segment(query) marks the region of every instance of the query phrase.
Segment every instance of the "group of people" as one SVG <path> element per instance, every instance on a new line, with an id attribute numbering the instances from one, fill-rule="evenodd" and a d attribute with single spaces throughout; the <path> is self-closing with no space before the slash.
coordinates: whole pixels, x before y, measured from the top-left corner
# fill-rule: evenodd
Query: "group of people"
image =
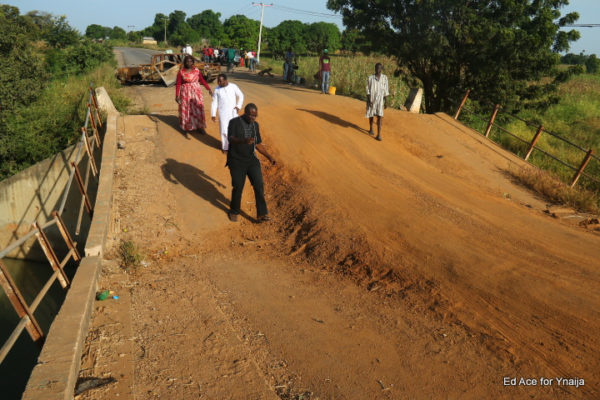
<path id="1" fill-rule="evenodd" d="M 244 102 L 244 95 L 236 84 L 228 82 L 227 74 L 219 74 L 217 79 L 218 87 L 213 92 L 204 79 L 199 69 L 194 66 L 194 58 L 187 54 L 184 59 L 183 67 L 178 73 L 176 85 L 176 101 L 179 105 L 179 116 L 180 126 L 188 139 L 190 132 L 195 131 L 205 135 L 206 124 L 202 89 L 203 85 L 212 97 L 211 116 L 212 121 L 216 122 L 218 113 L 222 152 L 227 154 L 227 165 L 230 171 L 232 182 L 232 191 L 229 218 L 233 222 L 237 221 L 241 212 L 241 199 L 246 177 L 248 177 L 254 189 L 257 212 L 257 222 L 264 222 L 270 220 L 264 194 L 264 186 L 260 162 L 256 155 L 257 151 L 266 157 L 272 165 L 276 162 L 263 145 L 259 127 L 256 121 L 258 114 L 258 107 L 252 103 L 245 105 L 243 116 L 237 116 Z"/>
<path id="2" fill-rule="evenodd" d="M 202 76 L 201 72 L 194 64 L 194 58 L 190 55 L 186 55 L 176 80 L 176 101 L 179 105 L 179 115 L 180 127 L 188 139 L 191 131 L 197 131 L 202 134 L 206 134 L 206 124 L 202 86 L 212 95 L 211 120 L 216 123 L 218 113 L 222 152 L 227 154 L 227 163 L 232 181 L 232 191 L 230 209 L 228 215 L 231 221 L 236 222 L 240 213 L 241 198 L 246 177 L 248 177 L 254 189 L 258 222 L 269 221 L 269 217 L 264 194 L 264 186 L 261 168 L 256 152 L 265 156 L 273 166 L 276 162 L 263 145 L 259 127 L 257 122 L 258 108 L 253 102 L 246 105 L 242 116 L 238 116 L 244 101 L 244 95 L 237 85 L 228 81 L 227 75 L 220 73 L 217 80 L 218 86 L 213 92 Z M 386 97 L 390 95 L 387 76 L 383 74 L 383 65 L 378 62 L 375 66 L 375 73 L 367 78 L 366 93 L 366 116 L 369 120 L 369 134 L 374 135 L 373 127 L 374 117 L 377 117 L 377 140 L 381 141 L 382 120 L 386 106 Z M 326 49 L 319 61 L 322 93 L 327 93 L 329 85 L 331 69 L 331 60 Z"/>

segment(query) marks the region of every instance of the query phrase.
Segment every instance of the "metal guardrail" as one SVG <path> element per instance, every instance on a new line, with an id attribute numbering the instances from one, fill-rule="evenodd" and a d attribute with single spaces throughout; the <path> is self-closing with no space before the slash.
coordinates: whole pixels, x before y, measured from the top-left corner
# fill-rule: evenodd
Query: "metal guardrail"
<path id="1" fill-rule="evenodd" d="M 454 120 L 458 120 L 462 110 L 472 113 L 473 116 L 487 124 L 487 127 L 484 136 L 488 138 L 493 126 L 528 146 L 528 150 L 523 158 L 527 161 L 534 150 L 538 151 L 556 161 L 562 165 L 576 172 L 571 180 L 570 185 L 572 188 L 576 185 L 580 177 L 583 176 L 599 184 L 600 184 L 600 177 L 593 176 L 584 172 L 591 159 L 600 161 L 599 157 L 595 155 L 592 149 L 587 150 L 563 137 L 544 128 L 543 125 L 538 125 L 511 114 L 504 114 L 525 123 L 528 126 L 538 128 L 531 141 L 529 142 L 502 127 L 498 125 L 494 125 L 497 115 L 502 106 L 496 105 L 492 114 L 489 118 L 482 117 L 465 106 L 470 94 L 470 90 L 468 90 L 460 103 L 454 116 Z M 546 151 L 536 145 L 542 133 L 544 132 L 574 148 L 586 154 L 585 155 L 579 167 L 573 166 L 566 161 L 562 160 Z M 453 104 L 457 105 L 456 103 L 448 99 Z"/>
<path id="2" fill-rule="evenodd" d="M 81 130 L 81 136 L 77 146 L 76 156 L 72 163 L 69 179 L 63 191 L 62 198 L 58 210 L 52 212 L 53 218 L 41 225 L 37 221 L 33 225 L 32 230 L 0 251 L 0 284 L 20 319 L 18 324 L 0 349 L 0 364 L 4 360 L 23 331 L 27 330 L 32 340 L 42 346 L 45 335 L 34 316 L 35 311 L 53 284 L 57 279 L 65 291 L 71 283 L 63 269 L 69 260 L 80 261 L 81 257 L 71 236 L 61 217 L 73 182 L 76 179 L 81 197 L 81 203 L 77 221 L 75 234 L 79 236 L 83 214 L 84 207 L 91 217 L 93 213 L 93 205 L 88 193 L 88 185 L 91 171 L 93 176 L 97 179 L 98 171 L 94 157 L 96 151 L 102 146 L 99 131 L 102 126 L 102 121 L 95 92 L 90 84 L 85 122 Z M 39 292 L 32 303 L 28 305 L 19 290 L 2 261 L 3 258 L 35 236 L 54 272 Z M 56 225 L 69 251 L 60 261 L 45 233 L 46 229 Z M 81 175 L 78 164 L 82 159 L 82 150 L 88 155 L 85 176 Z M 87 130 L 91 126 L 91 133 Z"/>

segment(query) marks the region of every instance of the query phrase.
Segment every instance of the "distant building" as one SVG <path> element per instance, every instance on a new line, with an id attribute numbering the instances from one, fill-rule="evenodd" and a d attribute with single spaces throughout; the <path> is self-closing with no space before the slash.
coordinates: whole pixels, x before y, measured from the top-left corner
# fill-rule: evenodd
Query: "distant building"
<path id="1" fill-rule="evenodd" d="M 152 44 L 156 45 L 157 43 L 157 41 L 152 37 L 143 37 L 143 44 Z"/>

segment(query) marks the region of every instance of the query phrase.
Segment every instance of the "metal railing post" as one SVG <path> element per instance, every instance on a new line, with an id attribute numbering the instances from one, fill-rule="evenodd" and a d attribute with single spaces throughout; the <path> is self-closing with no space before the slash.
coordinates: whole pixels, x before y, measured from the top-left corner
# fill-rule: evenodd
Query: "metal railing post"
<path id="1" fill-rule="evenodd" d="M 584 170 L 592 157 L 593 151 L 591 148 L 587 153 L 584 159 L 579 168 L 574 176 L 570 185 L 572 187 L 574 187 Z"/>
<path id="2" fill-rule="evenodd" d="M 496 105 L 488 123 L 488 124 L 487 128 L 485 132 L 485 136 L 486 138 L 488 137 L 490 133 L 494 122 L 498 112 L 500 108 L 500 106 L 501 105 L 497 104 Z"/>
<path id="3" fill-rule="evenodd" d="M 532 140 L 529 148 L 524 158 L 524 160 L 528 160 L 528 159 L 532 153 L 538 140 L 540 136 L 543 131 L 543 125 L 540 125 L 537 131 Z"/>
<path id="4" fill-rule="evenodd" d="M 465 105 L 470 93 L 470 89 L 468 89 L 459 106 L 455 114 L 454 119 L 457 120 L 459 116 L 461 111 L 464 106 Z"/>
<path id="5" fill-rule="evenodd" d="M 19 290 L 2 261 L 0 259 L 0 283 L 13 307 L 21 319 L 27 316 L 30 321 L 26 323 L 25 327 L 34 342 L 42 343 L 44 335 L 32 312 L 31 312 Z"/>

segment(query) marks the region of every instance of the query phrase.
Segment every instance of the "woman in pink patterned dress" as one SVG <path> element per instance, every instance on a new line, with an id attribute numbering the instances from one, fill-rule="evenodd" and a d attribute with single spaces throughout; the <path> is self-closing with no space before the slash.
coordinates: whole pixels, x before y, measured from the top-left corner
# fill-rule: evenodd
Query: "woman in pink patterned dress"
<path id="1" fill-rule="evenodd" d="M 189 138 L 188 132 L 197 130 L 204 135 L 206 126 L 202 91 L 200 84 L 202 84 L 212 97 L 213 92 L 204 79 L 199 69 L 194 66 L 194 61 L 193 57 L 188 55 L 184 58 L 183 67 L 179 72 L 177 76 L 176 89 L 176 100 L 179 105 L 179 117 L 181 129 L 185 132 L 186 138 Z"/>

